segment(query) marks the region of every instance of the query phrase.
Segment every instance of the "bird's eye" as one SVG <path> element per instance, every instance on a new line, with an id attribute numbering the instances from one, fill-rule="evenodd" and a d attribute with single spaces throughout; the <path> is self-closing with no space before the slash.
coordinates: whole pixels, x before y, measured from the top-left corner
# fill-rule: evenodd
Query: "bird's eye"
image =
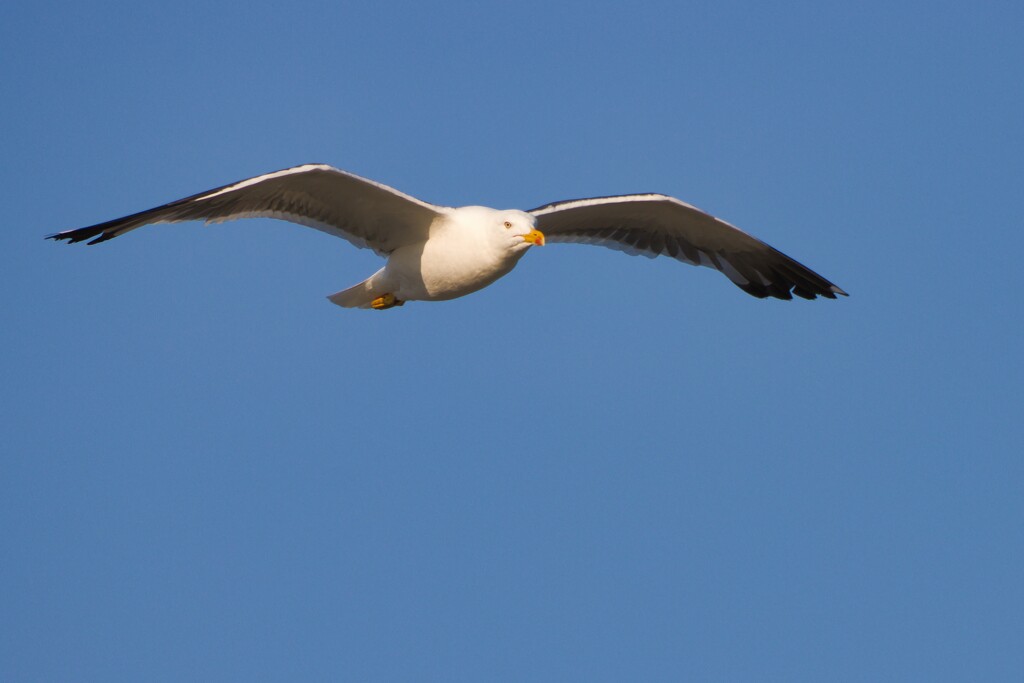
<path id="1" fill-rule="evenodd" d="M 507 229 L 509 229 L 512 227 L 512 223 L 508 221 L 505 221 L 504 223 L 504 227 Z"/>

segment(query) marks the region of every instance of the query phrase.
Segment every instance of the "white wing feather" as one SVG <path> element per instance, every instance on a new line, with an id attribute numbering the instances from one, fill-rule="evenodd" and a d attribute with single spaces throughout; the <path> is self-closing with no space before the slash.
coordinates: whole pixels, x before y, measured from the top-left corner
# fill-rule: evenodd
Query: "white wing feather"
<path id="1" fill-rule="evenodd" d="M 74 242 L 90 240 L 89 245 L 102 242 L 147 224 L 180 222 L 198 220 L 214 223 L 249 217 L 266 217 L 284 220 L 311 227 L 347 240 L 358 247 L 370 248 L 384 257 L 400 246 L 426 241 L 431 223 L 446 209 L 422 201 L 385 185 L 321 164 L 307 164 L 255 177 L 179 200 L 142 212 L 96 225 L 54 234 L 49 238 Z"/>

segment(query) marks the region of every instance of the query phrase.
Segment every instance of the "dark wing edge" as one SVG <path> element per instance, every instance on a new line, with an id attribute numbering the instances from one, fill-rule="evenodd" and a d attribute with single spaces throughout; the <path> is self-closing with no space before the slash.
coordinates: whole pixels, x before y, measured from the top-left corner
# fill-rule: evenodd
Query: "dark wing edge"
<path id="1" fill-rule="evenodd" d="M 832 299 L 849 294 L 836 285 L 800 263 L 747 233 L 667 194 L 646 194 L 609 196 L 556 202 L 530 210 L 548 242 L 582 243 L 607 247 L 633 255 L 641 255 L 652 258 L 663 254 L 684 263 L 717 269 L 724 274 L 740 289 L 757 298 L 793 299 L 793 295 L 811 300 L 819 296 Z"/>
<path id="2" fill-rule="evenodd" d="M 413 218 L 424 232 L 441 208 L 425 202 L 387 186 L 324 164 L 305 164 L 258 176 L 209 190 L 150 209 L 94 225 L 47 235 L 46 239 L 76 243 L 88 240 L 89 245 L 98 244 L 148 224 L 174 223 L 198 220 L 213 223 L 251 217 L 269 217 L 305 225 L 345 239 L 360 248 L 371 248 L 384 256 L 394 248 L 379 228 Z M 354 204 L 352 216 L 340 211 L 330 196 L 337 185 L 357 187 L 368 196 Z"/>

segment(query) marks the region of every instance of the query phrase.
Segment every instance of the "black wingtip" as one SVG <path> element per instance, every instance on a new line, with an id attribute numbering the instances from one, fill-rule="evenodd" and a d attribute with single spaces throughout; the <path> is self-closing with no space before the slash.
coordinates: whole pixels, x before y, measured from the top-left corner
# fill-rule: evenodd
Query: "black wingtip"
<path id="1" fill-rule="evenodd" d="M 798 284 L 772 283 L 765 285 L 750 282 L 741 284 L 733 283 L 750 295 L 761 299 L 772 298 L 783 300 L 792 300 L 794 296 L 807 300 L 814 300 L 819 296 L 830 299 L 837 299 L 837 294 L 843 296 L 850 296 L 839 287 L 830 284 L 826 287 L 818 287 L 806 281 Z"/>
<path id="2" fill-rule="evenodd" d="M 45 239 L 57 241 L 67 241 L 67 243 L 72 244 L 88 240 L 89 245 L 95 244 L 113 238 L 118 233 L 114 232 L 105 232 L 104 227 L 100 226 L 91 226 L 83 228 L 56 233 L 46 236 Z"/>

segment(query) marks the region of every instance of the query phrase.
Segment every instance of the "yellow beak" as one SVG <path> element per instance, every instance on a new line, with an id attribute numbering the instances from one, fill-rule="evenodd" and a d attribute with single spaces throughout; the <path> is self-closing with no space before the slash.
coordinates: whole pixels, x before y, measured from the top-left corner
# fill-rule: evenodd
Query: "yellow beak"
<path id="1" fill-rule="evenodd" d="M 523 236 L 524 241 L 539 246 L 544 246 L 545 242 L 545 237 L 543 233 L 536 229 L 530 230 L 530 232 Z"/>

